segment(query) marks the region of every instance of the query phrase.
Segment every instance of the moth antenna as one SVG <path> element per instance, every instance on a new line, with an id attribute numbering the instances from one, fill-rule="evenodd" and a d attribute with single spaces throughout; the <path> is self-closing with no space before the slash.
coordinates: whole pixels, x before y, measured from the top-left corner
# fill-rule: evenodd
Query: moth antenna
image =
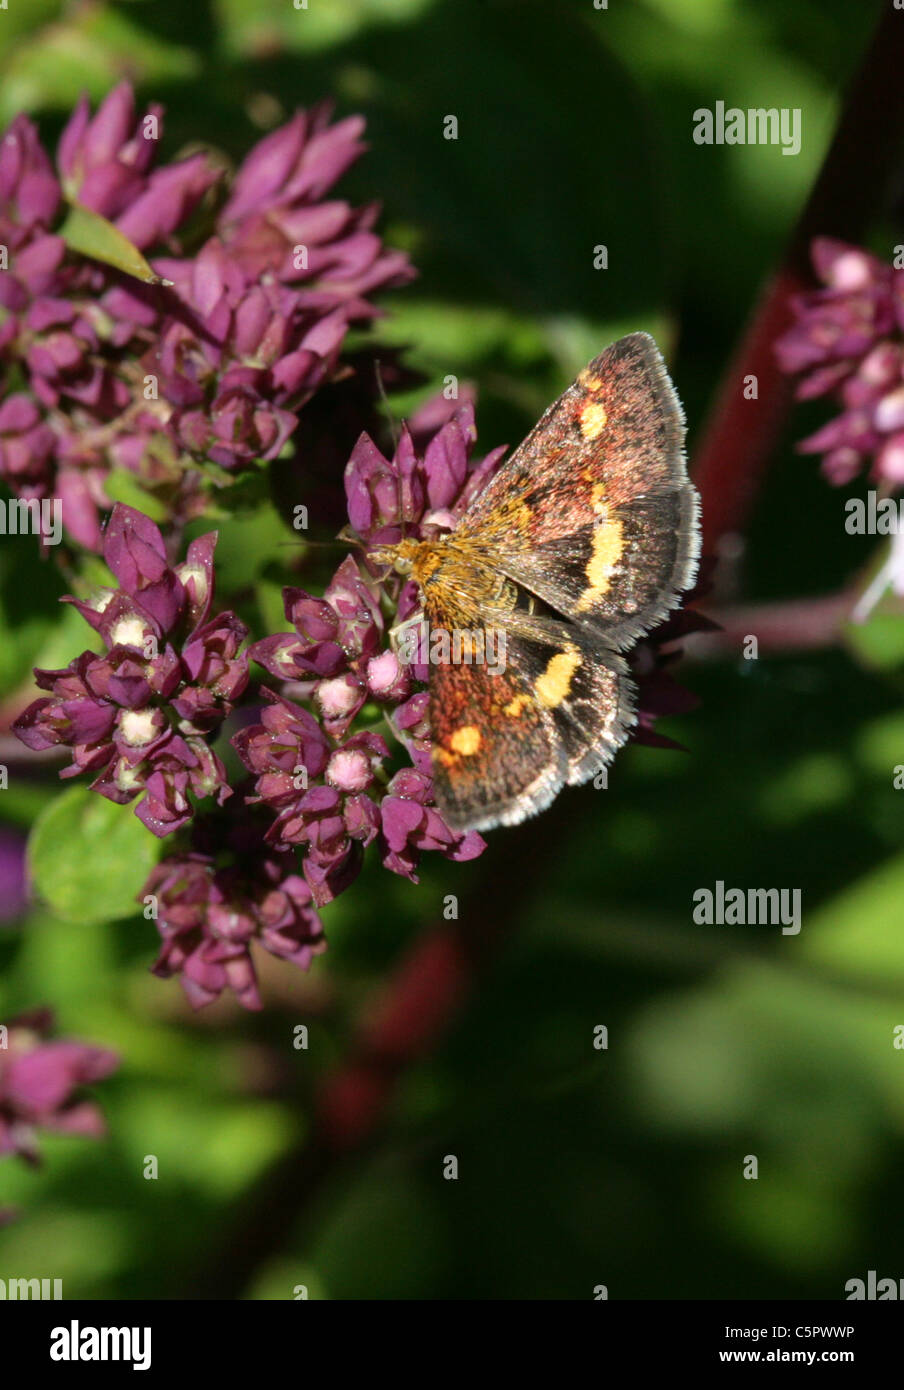
<path id="1" fill-rule="evenodd" d="M 346 525 L 341 529 L 336 538 L 336 543 L 344 544 L 354 549 L 359 549 L 363 554 L 367 554 L 369 548 L 363 539 L 351 530 L 350 526 Z"/>
<path id="2" fill-rule="evenodd" d="M 399 435 L 395 420 L 388 399 L 382 375 L 380 359 L 375 359 L 374 367 L 378 390 L 386 417 L 389 430 L 393 445 L 394 454 L 398 452 Z M 406 533 L 406 526 L 404 518 L 404 507 L 400 482 L 397 480 L 397 501 L 398 509 L 401 520 L 401 534 L 404 539 Z"/>
<path id="3" fill-rule="evenodd" d="M 388 426 L 393 443 L 394 453 L 398 448 L 399 440 L 397 426 L 390 407 L 382 375 L 380 359 L 375 359 L 374 368 L 378 391 L 386 416 Z"/>
<path id="4" fill-rule="evenodd" d="M 343 545 L 352 548 L 363 548 L 363 543 L 360 538 L 347 536 L 340 532 L 333 540 L 325 541 L 311 540 L 285 541 L 277 543 L 278 548 L 303 546 L 315 548 L 333 548 L 338 545 Z"/>

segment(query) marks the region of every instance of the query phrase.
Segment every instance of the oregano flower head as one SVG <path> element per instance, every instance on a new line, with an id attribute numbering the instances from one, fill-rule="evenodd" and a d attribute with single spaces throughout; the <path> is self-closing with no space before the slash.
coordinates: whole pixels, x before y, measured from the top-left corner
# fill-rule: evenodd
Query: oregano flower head
<path id="1" fill-rule="evenodd" d="M 33 702 L 13 724 L 13 731 L 30 749 L 41 750 L 61 745 L 72 749 L 72 763 L 59 774 L 64 778 L 92 772 L 92 788 L 114 802 L 127 803 L 141 797 L 135 812 L 152 832 L 161 837 L 185 825 L 194 813 L 193 800 L 214 796 L 221 802 L 231 794 L 223 764 L 209 741 L 244 690 L 248 679 L 247 658 L 239 650 L 248 630 L 231 611 L 212 616 L 214 532 L 190 543 L 184 563 L 169 566 L 162 534 L 154 522 L 128 506 L 116 504 L 104 536 L 104 556 L 119 588 L 99 588 L 86 600 L 68 598 L 103 640 L 104 654 L 85 651 L 62 670 L 35 670 L 36 682 L 50 694 Z"/>

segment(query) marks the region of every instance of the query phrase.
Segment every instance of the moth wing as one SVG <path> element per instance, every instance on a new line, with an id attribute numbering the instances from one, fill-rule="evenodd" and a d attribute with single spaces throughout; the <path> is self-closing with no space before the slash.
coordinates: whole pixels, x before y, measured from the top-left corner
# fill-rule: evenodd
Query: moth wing
<path id="1" fill-rule="evenodd" d="M 466 665 L 449 661 L 435 661 L 430 670 L 429 699 L 435 801 L 444 818 L 453 829 L 487 829 L 497 825 L 514 824 L 546 808 L 567 780 L 569 762 L 551 714 L 533 699 L 529 681 L 508 653 L 505 670 L 492 674 L 489 664 Z M 430 622 L 431 647 L 440 626 Z"/>
<path id="2" fill-rule="evenodd" d="M 685 470 L 683 413 L 658 349 L 650 336 L 638 332 L 619 340 L 595 358 L 544 416 L 465 513 L 455 535 L 483 549 L 503 572 L 575 623 L 595 631 L 612 647 L 625 649 L 677 605 L 680 593 L 693 583 L 699 554 L 698 498 Z"/>
<path id="3" fill-rule="evenodd" d="M 430 717 L 433 742 L 434 791 L 437 803 L 448 824 L 457 829 L 486 829 L 499 824 L 515 824 L 547 807 L 564 784 L 583 782 L 611 760 L 633 723 L 633 688 L 622 659 L 612 650 L 600 649 L 569 623 L 514 613 L 504 627 L 504 667 L 495 671 L 487 664 L 435 663 L 430 672 Z M 431 642 L 437 625 L 431 622 Z"/>

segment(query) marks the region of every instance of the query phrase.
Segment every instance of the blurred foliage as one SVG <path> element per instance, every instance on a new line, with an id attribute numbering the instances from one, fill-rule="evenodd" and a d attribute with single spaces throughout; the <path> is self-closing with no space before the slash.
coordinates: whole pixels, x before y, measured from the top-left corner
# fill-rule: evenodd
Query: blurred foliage
<path id="1" fill-rule="evenodd" d="M 132 915 L 141 877 L 146 877 L 156 862 L 159 848 L 134 814 L 133 806 L 122 806 L 93 794 L 88 786 L 74 786 L 54 798 L 35 822 L 29 842 L 29 867 L 36 894 L 61 917 L 70 922 L 113 921 Z"/>
<path id="2" fill-rule="evenodd" d="M 314 1212 L 285 1211 L 283 1245 L 246 1272 L 245 1297 L 289 1299 L 301 1284 L 312 1298 L 587 1298 L 601 1281 L 614 1297 L 840 1297 L 849 1276 L 900 1273 L 904 1053 L 892 1048 L 893 1027 L 904 1022 L 904 815 L 893 768 L 904 760 L 899 656 L 883 662 L 882 614 L 848 649 L 685 669 L 702 708 L 668 727 L 690 753 L 631 748 L 617 760 L 607 792 L 567 792 L 572 835 L 548 855 L 527 914 L 442 1048 L 405 1078 L 381 1145 L 319 1190 Z M 98 98 L 124 73 L 167 107 L 167 152 L 201 139 L 235 158 L 297 105 L 333 96 L 340 112 L 364 111 L 372 149 L 346 181 L 349 197 L 382 199 L 388 240 L 410 248 L 422 277 L 393 298 L 381 337 L 407 346 L 433 390 L 447 371 L 476 382 L 481 445 L 515 442 L 589 355 L 626 329 L 649 328 L 669 351 L 695 439 L 720 370 L 819 166 L 843 90 L 880 7 L 833 0 L 644 0 L 599 11 L 587 0 L 312 0 L 299 11 L 286 0 L 14 0 L 0 15 L 0 120 L 28 108 L 53 137 L 81 89 Z M 125 843 L 136 892 L 144 874 L 130 810 L 103 826 L 73 790 L 61 801 L 45 771 L 17 763 L 0 812 L 21 828 L 43 811 L 31 868 L 51 904 L 0 935 L 0 1015 L 52 1002 L 63 1030 L 117 1048 L 124 1066 L 99 1089 L 110 1124 L 107 1143 L 47 1139 L 42 1169 L 0 1163 L 0 1202 L 24 1212 L 0 1237 L 0 1274 L 62 1276 L 66 1297 L 202 1296 L 217 1233 L 240 1219 L 270 1163 L 305 1148 L 312 1087 L 347 1044 L 350 1018 L 452 891 L 465 903 L 483 874 L 518 874 L 503 831 L 479 864 L 432 866 L 416 889 L 376 870 L 325 914 L 331 949 L 306 978 L 268 962 L 262 973 L 267 1012 L 251 1018 L 226 1001 L 192 1018 L 174 985 L 147 975 L 157 942 L 120 881 Z M 791 448 L 807 428 L 805 411 L 794 421 L 758 504 L 737 586 L 747 601 L 834 591 L 870 556 L 870 546 L 845 535 L 840 499 Z M 31 664 L 58 665 L 89 643 L 75 613 L 54 603 L 65 585 L 26 539 L 6 540 L 0 554 L 0 699 L 21 704 Z M 700 148 L 691 141 L 692 111 L 716 101 L 802 107 L 804 145 L 795 159 L 773 148 Z M 248 589 L 250 606 L 273 622 L 279 593 L 270 563 L 289 536 L 273 510 L 220 525 L 223 584 Z M 800 887 L 804 929 L 693 926 L 692 893 L 714 884 Z M 445 1154 L 459 1156 L 459 1181 L 442 1179 Z M 458 116 L 459 141 L 442 140 L 443 118 Z M 308 1050 L 291 1046 L 297 1022 L 310 1027 Z M 741 1177 L 746 1154 L 759 1157 L 758 1181 Z M 142 1177 L 145 1155 L 159 1157 L 158 1179 Z M 593 270 L 596 245 L 608 247 L 608 271 Z M 608 1050 L 593 1049 L 596 1025 L 608 1026 Z"/>

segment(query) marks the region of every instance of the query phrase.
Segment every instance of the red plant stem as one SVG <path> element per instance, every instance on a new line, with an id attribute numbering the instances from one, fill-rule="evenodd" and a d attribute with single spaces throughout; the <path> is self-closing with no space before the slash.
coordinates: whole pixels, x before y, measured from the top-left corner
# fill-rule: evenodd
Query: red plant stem
<path id="1" fill-rule="evenodd" d="M 703 554 L 717 554 L 719 537 L 742 529 L 774 450 L 791 400 L 793 383 L 778 370 L 773 351 L 774 342 L 790 323 L 789 297 L 805 288 L 806 282 L 785 264 L 774 275 L 760 299 L 747 331 L 724 373 L 701 440 L 694 453 L 693 477 L 702 498 Z M 756 405 L 743 397 L 743 383 L 748 376 L 756 376 L 758 393 Z"/>
<path id="2" fill-rule="evenodd" d="M 759 654 L 820 649 L 836 644 L 842 624 L 849 618 L 858 596 L 853 590 L 830 595 L 772 603 L 708 610 L 707 616 L 719 625 L 719 630 L 691 635 L 683 641 L 684 652 L 695 659 L 741 655 L 745 639 L 750 636 L 756 636 Z"/>
<path id="3" fill-rule="evenodd" d="M 790 296 L 812 285 L 808 250 L 813 236 L 826 235 L 861 241 L 899 166 L 904 125 L 904 15 L 886 3 L 873 38 L 850 87 L 830 148 L 781 261 L 760 297 L 748 327 L 721 380 L 704 432 L 694 451 L 694 479 L 703 497 L 704 552 L 715 553 L 720 536 L 742 529 L 773 452 L 792 398 L 792 384 L 779 370 L 771 348 L 777 336 L 790 324 Z M 758 394 L 755 402 L 743 398 L 744 377 L 756 375 Z"/>
<path id="4" fill-rule="evenodd" d="M 467 995 L 473 964 L 467 940 L 455 927 L 434 927 L 425 931 L 395 970 L 390 989 L 381 994 L 361 1025 L 346 1064 L 326 1079 L 317 1098 L 316 1117 L 322 1140 L 332 1151 L 341 1152 L 358 1146 L 379 1124 L 401 1071 L 421 1057 L 429 1054 Z"/>

